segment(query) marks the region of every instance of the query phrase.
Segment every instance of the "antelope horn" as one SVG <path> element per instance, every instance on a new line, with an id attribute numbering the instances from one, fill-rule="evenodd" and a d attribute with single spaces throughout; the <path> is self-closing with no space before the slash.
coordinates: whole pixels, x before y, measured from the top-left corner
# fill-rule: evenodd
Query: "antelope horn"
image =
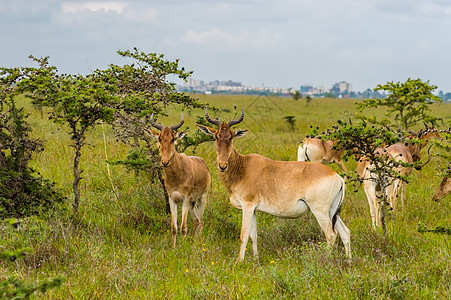
<path id="1" fill-rule="evenodd" d="M 425 126 L 425 130 L 428 131 L 429 129 L 428 125 L 425 123 L 427 122 L 423 122 Z"/>
<path id="2" fill-rule="evenodd" d="M 227 124 L 229 127 L 233 127 L 232 126 L 237 124 L 243 121 L 244 117 L 244 111 L 242 107 L 242 110 L 240 118 L 237 120 L 232 120 L 227 122 Z"/>
<path id="3" fill-rule="evenodd" d="M 178 124 L 169 126 L 169 128 L 172 130 L 170 131 L 174 131 L 176 130 L 183 125 L 184 121 L 183 114 L 181 114 L 181 120 Z"/>
<path id="4" fill-rule="evenodd" d="M 427 164 L 431 161 L 432 155 L 430 154 L 430 150 L 433 145 L 430 145 L 428 149 L 428 159 L 423 163 L 421 165 L 415 166 L 415 169 L 420 170 Z"/>
<path id="5" fill-rule="evenodd" d="M 219 127 L 222 123 L 221 121 L 217 120 L 213 120 L 209 117 L 208 112 L 208 107 L 206 107 L 205 114 L 205 119 L 209 122 Z"/>
<path id="6" fill-rule="evenodd" d="M 160 123 L 158 124 L 154 122 L 153 118 L 153 114 L 152 113 L 150 120 L 150 124 L 154 127 L 160 130 L 160 131 L 164 129 L 162 128 L 166 127 Z"/>

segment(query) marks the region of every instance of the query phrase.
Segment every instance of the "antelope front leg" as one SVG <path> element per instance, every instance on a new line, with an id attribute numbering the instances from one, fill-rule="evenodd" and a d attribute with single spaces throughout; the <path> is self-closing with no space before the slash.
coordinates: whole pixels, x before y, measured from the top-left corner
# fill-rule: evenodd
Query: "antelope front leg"
<path id="1" fill-rule="evenodd" d="M 176 243 L 177 225 L 177 204 L 171 199 L 173 198 L 169 198 L 170 209 L 171 213 L 172 222 L 171 223 L 172 241 L 172 247 L 174 248 Z"/>
<path id="2" fill-rule="evenodd" d="M 241 241 L 241 244 L 239 256 L 237 262 L 242 262 L 244 259 L 247 244 L 250 233 L 251 232 L 252 222 L 255 212 L 255 206 L 253 205 L 243 205 L 242 208 L 242 225 L 240 237 Z M 255 236 L 256 234 L 256 225 L 255 227 Z M 255 250 L 256 252 L 256 247 Z"/>

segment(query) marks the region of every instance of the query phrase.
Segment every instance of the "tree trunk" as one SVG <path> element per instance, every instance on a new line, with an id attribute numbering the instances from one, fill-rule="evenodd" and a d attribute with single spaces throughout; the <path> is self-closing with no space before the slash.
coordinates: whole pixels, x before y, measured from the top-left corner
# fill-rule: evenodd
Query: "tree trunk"
<path id="1" fill-rule="evenodd" d="M 170 213 L 169 196 L 165 186 L 164 181 L 161 170 L 158 170 L 158 178 L 163 188 L 165 200 L 165 210 L 167 214 L 170 214 L 171 212 Z"/>
<path id="2" fill-rule="evenodd" d="M 74 145 L 70 145 L 75 148 L 75 154 L 73 168 L 74 179 L 73 182 L 74 201 L 73 206 L 74 212 L 77 213 L 79 208 L 80 196 L 79 183 L 82 179 L 81 175 L 83 171 L 79 170 L 79 166 L 81 154 L 81 150 L 84 144 L 85 137 L 84 136 L 85 128 L 81 129 L 79 133 L 76 130 L 76 126 L 71 126 L 73 130 L 72 140 L 74 140 Z"/>
<path id="3" fill-rule="evenodd" d="M 82 171 L 79 170 L 79 164 L 81 153 L 81 147 L 79 143 L 79 141 L 77 141 L 75 145 L 75 155 L 73 168 L 74 178 L 73 185 L 74 199 L 73 208 L 75 213 L 78 212 L 80 197 L 79 183 L 82 178 L 81 175 Z"/>

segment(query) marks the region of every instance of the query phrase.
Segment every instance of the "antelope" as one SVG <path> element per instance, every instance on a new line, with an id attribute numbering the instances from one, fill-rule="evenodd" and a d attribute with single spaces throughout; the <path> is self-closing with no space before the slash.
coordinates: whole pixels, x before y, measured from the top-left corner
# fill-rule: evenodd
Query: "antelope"
<path id="1" fill-rule="evenodd" d="M 388 147 L 386 149 L 394 159 L 410 164 L 416 163 L 421 160 L 421 151 L 429 142 L 430 138 L 440 138 L 438 131 L 434 128 L 430 129 L 425 123 L 425 130 L 420 130 L 418 133 L 412 132 L 408 138 L 417 138 L 421 140 L 421 144 L 408 142 L 395 144 Z M 407 182 L 400 179 L 395 179 L 393 186 L 393 191 L 391 191 L 391 199 L 390 204 L 393 209 L 396 209 L 396 196 L 400 191 L 400 196 L 403 209 L 406 203 L 406 192 Z M 399 166 L 397 171 L 402 175 L 410 176 L 412 172 L 412 167 L 407 167 Z M 424 164 L 414 166 L 416 170 L 419 170 L 430 161 L 431 157 L 430 154 L 427 160 Z"/>
<path id="2" fill-rule="evenodd" d="M 389 202 L 391 207 L 393 208 L 397 193 L 398 195 L 399 185 L 396 179 L 386 178 L 386 180 L 390 180 L 392 181 L 385 190 L 382 190 L 376 181 L 376 175 L 371 171 L 375 166 L 364 156 L 359 159 L 357 166 L 357 173 L 359 178 L 363 179 L 364 190 L 369 204 L 373 227 L 379 227 L 381 220 L 379 199 L 383 193 L 385 193 Z M 386 155 L 388 160 L 394 160 L 405 163 L 411 163 L 411 156 L 407 151 L 402 155 L 394 157 L 392 152 L 387 150 L 387 148 L 378 148 L 374 151 L 379 155 Z M 395 168 L 397 173 L 402 176 L 410 175 L 411 167 L 405 168 L 400 165 Z"/>
<path id="3" fill-rule="evenodd" d="M 342 149 L 338 150 L 333 148 L 336 143 L 330 140 L 321 140 L 321 139 L 306 137 L 301 143 L 298 148 L 298 161 L 308 161 L 318 163 L 327 164 L 335 162 L 345 174 L 347 170 L 342 160 L 342 156 L 344 152 Z"/>
<path id="4" fill-rule="evenodd" d="M 451 193 L 451 179 L 448 174 L 442 180 L 438 188 L 433 197 L 434 202 L 435 201 L 438 201 Z"/>
<path id="5" fill-rule="evenodd" d="M 165 178 L 164 183 L 169 196 L 169 201 L 172 220 L 171 224 L 172 240 L 172 247 L 175 247 L 177 230 L 177 204 L 182 203 L 181 233 L 185 238 L 187 233 L 187 218 L 188 210 L 194 221 L 194 235 L 201 233 L 204 225 L 203 220 L 203 215 L 206 204 L 207 193 L 211 185 L 211 180 L 209 170 L 205 162 L 202 158 L 195 156 L 188 156 L 183 153 L 178 153 L 175 148 L 176 141 L 186 136 L 185 132 L 174 133 L 184 122 L 182 113 L 180 123 L 176 125 L 166 126 L 154 122 L 152 113 L 150 120 L 150 124 L 161 132 L 159 133 L 150 129 L 144 128 L 147 132 L 158 140 L 158 145 L 161 157 L 161 163 L 164 168 L 165 174 Z"/>
<path id="6" fill-rule="evenodd" d="M 342 206 L 345 193 L 345 181 L 338 174 L 328 167 L 317 163 L 292 161 L 275 161 L 257 154 L 242 155 L 233 148 L 233 139 L 242 137 L 249 131 L 239 129 L 232 131 L 231 127 L 243 121 L 244 117 L 243 109 L 239 119 L 225 122 L 213 120 L 208 116 L 208 107 L 205 112 L 205 119 L 219 128 L 217 129 L 197 124 L 200 131 L 215 138 L 219 177 L 226 189 L 232 206 L 242 210 L 241 245 L 237 262 L 243 262 L 248 239 L 251 239 L 254 257 L 258 257 L 257 244 L 257 225 L 256 212 L 259 211 L 283 218 L 296 218 L 310 210 L 316 218 L 325 235 L 329 246 L 334 245 L 338 233 L 344 245 L 346 254 L 351 259 L 350 231 L 344 224 L 339 215 Z"/>
<path id="7" fill-rule="evenodd" d="M 392 209 L 396 211 L 396 197 L 400 193 L 403 209 L 406 201 L 406 187 L 407 183 L 401 179 L 397 178 L 393 179 L 385 191 L 381 191 L 379 186 L 375 183 L 374 176 L 370 170 L 374 167 L 365 157 L 361 157 L 357 165 L 357 173 L 359 177 L 363 179 L 364 190 L 369 204 L 373 227 L 380 226 L 380 207 L 378 199 L 382 193 L 386 193 L 387 199 Z M 417 134 L 412 135 L 408 138 L 417 137 L 424 142 L 419 145 L 411 142 L 399 143 L 383 148 L 379 148 L 374 151 L 380 155 L 386 155 L 389 160 L 400 162 L 396 167 L 395 171 L 402 176 L 410 176 L 412 172 L 412 167 L 403 165 L 404 164 L 412 165 L 412 164 L 421 160 L 420 151 L 428 142 L 431 137 L 439 137 L 437 130 L 434 129 L 430 130 L 426 125 L 426 130 L 422 130 Z M 430 154 L 427 161 L 420 165 L 414 166 L 418 171 L 431 160 Z"/>

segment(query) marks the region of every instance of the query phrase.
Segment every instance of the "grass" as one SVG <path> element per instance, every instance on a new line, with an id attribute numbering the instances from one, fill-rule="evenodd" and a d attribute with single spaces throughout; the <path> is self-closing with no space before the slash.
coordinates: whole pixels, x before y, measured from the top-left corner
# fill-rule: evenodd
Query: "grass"
<path id="1" fill-rule="evenodd" d="M 24 259 L 11 264 L 0 262 L 0 280 L 14 274 L 33 282 L 62 273 L 66 279 L 63 286 L 38 297 L 45 299 L 288 299 L 442 299 L 451 298 L 451 243 L 449 235 L 417 232 L 419 222 L 431 228 L 451 225 L 451 199 L 447 197 L 437 204 L 430 199 L 440 181 L 433 161 L 420 172 L 415 171 L 407 188 L 407 207 L 388 215 L 388 235 L 372 229 L 367 201 L 361 188 L 357 193 L 349 184 L 341 217 L 352 233 L 353 262 L 346 260 L 341 240 L 333 251 L 326 250 L 324 236 L 312 215 L 307 214 L 296 220 L 285 220 L 262 214 L 258 214 L 259 260 L 252 258 L 249 243 L 245 263 L 235 265 L 240 243 L 241 211 L 231 208 L 225 189 L 218 180 L 214 144 L 202 144 L 195 153 L 206 160 L 212 174 L 212 187 L 204 217 L 205 225 L 202 237 L 178 238 L 176 249 L 171 249 L 170 216 L 164 213 L 163 192 L 151 183 L 155 179 L 127 172 L 121 165 L 107 168 L 106 159 L 124 159 L 128 148 L 115 141 L 114 132 L 107 126 L 99 126 L 89 133 L 89 144 L 82 153 L 81 162 L 84 178 L 81 184 L 82 197 L 79 216 L 71 215 L 72 153 L 67 129 L 57 127 L 22 100 L 30 116 L 34 135 L 46 140 L 45 151 L 33 160 L 33 164 L 45 177 L 54 181 L 68 197 L 67 209 L 51 212 L 43 216 L 23 220 L 19 231 L 0 226 L 1 250 L 30 246 L 35 251 Z M 236 127 L 250 130 L 247 136 L 235 141 L 235 147 L 241 154 L 258 153 L 277 160 L 296 160 L 298 145 L 313 124 L 323 128 L 335 122 L 344 111 L 354 112 L 353 100 L 314 99 L 308 104 L 303 100 L 249 96 L 229 96 L 199 95 L 200 101 L 219 108 L 218 113 L 210 109 L 210 116 L 230 119 L 239 115 L 240 108 L 244 106 L 245 120 Z M 186 129 L 191 133 L 195 130 L 195 116 L 204 114 L 202 110 L 184 112 Z M 169 106 L 167 116 L 160 119 L 165 125 L 178 123 L 181 110 Z M 443 104 L 433 108 L 434 114 L 451 120 L 451 104 Z M 293 114 L 296 118 L 295 130 L 282 118 Z M 345 162 L 349 170 L 355 170 L 355 161 Z M 188 219 L 188 230 L 192 230 L 192 222 Z M 379 109 L 370 114 L 384 114 Z"/>

